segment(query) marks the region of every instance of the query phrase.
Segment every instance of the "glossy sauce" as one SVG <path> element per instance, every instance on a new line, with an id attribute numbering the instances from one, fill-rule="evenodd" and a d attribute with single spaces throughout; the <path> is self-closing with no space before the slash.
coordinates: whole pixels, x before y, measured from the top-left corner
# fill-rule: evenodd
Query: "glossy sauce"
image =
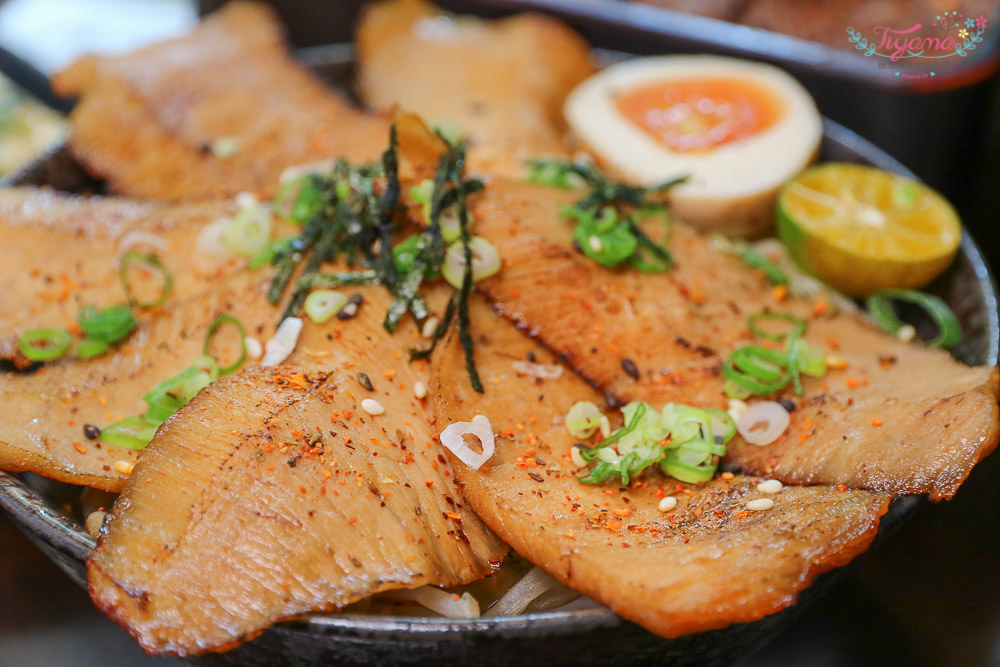
<path id="1" fill-rule="evenodd" d="M 706 151 L 759 133 L 773 126 L 782 115 L 783 103 L 771 89 L 749 81 L 726 78 L 663 81 L 643 86 L 618 95 L 614 101 L 618 110 L 631 122 L 671 150 L 682 152 Z"/>

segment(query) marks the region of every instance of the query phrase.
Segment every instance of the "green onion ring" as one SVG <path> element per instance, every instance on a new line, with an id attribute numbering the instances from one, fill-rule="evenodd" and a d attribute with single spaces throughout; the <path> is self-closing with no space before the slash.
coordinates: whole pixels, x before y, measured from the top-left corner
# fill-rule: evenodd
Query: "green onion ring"
<path id="1" fill-rule="evenodd" d="M 670 458 L 668 453 L 668 457 L 660 462 L 660 468 L 666 474 L 683 482 L 690 483 L 704 482 L 712 479 L 717 468 L 717 465 L 711 465 L 691 466 Z"/>
<path id="2" fill-rule="evenodd" d="M 130 416 L 101 429 L 100 440 L 110 445 L 137 450 L 144 449 L 155 435 L 157 427 L 136 416 Z"/>
<path id="3" fill-rule="evenodd" d="M 119 278 L 130 306 L 142 308 L 157 308 L 166 303 L 173 285 L 173 276 L 155 255 L 146 254 L 135 252 L 127 252 L 120 257 L 119 272 Z M 159 270 L 163 277 L 163 284 L 159 296 L 151 302 L 141 302 L 136 298 L 129 285 L 128 278 L 128 265 L 134 262 L 139 262 L 147 264 Z"/>
<path id="4" fill-rule="evenodd" d="M 40 328 L 27 331 L 19 337 L 18 344 L 21 353 L 30 360 L 38 362 L 51 361 L 63 356 L 72 343 L 72 338 L 68 331 L 62 329 L 48 328 Z"/>
<path id="5" fill-rule="evenodd" d="M 734 351 L 724 363 L 722 369 L 723 377 L 756 394 L 766 395 L 779 390 L 785 386 L 791 378 L 788 368 L 788 359 L 783 353 L 757 346 L 745 346 Z"/>
<path id="6" fill-rule="evenodd" d="M 245 344 L 246 333 L 242 324 L 235 316 L 224 314 L 219 316 L 213 321 L 208 330 L 206 336 L 203 346 L 203 354 L 210 356 L 209 349 L 211 340 L 216 331 L 225 324 L 232 324 L 236 326 L 240 335 L 240 354 L 237 360 L 233 364 L 224 367 L 220 366 L 218 370 L 220 375 L 226 375 L 236 370 L 242 365 L 246 358 L 246 342 Z"/>
<path id="7" fill-rule="evenodd" d="M 85 338 L 77 344 L 77 356 L 81 359 L 89 359 L 105 353 L 110 349 L 110 344 L 103 340 L 89 338 Z"/>
<path id="8" fill-rule="evenodd" d="M 739 249 L 739 255 L 742 261 L 752 268 L 758 269 L 763 272 L 766 280 L 773 285 L 787 285 L 789 281 L 787 274 L 776 264 L 749 246 L 744 246 Z"/>
<path id="9" fill-rule="evenodd" d="M 806 321 L 788 313 L 780 312 L 765 311 L 751 315 L 748 319 L 748 328 L 755 336 L 775 341 L 779 341 L 791 336 L 797 337 L 802 335 L 806 331 L 807 325 Z M 757 322 L 763 319 L 773 320 L 790 323 L 795 327 L 791 331 L 783 333 L 773 333 L 758 326 Z"/>
<path id="10" fill-rule="evenodd" d="M 138 324 L 130 308 L 124 305 L 117 305 L 98 310 L 92 306 L 85 306 L 80 309 L 77 317 L 77 321 L 80 328 L 88 338 L 110 344 L 124 339 Z"/>
<path id="11" fill-rule="evenodd" d="M 890 334 L 897 335 L 904 324 L 896 315 L 892 308 L 892 300 L 904 301 L 918 306 L 925 310 L 933 320 L 939 332 L 936 337 L 925 342 L 926 346 L 949 348 L 960 342 L 962 338 L 961 326 L 957 319 L 945 302 L 936 296 L 914 290 L 891 289 L 878 292 L 867 298 L 866 307 L 877 325 Z"/>

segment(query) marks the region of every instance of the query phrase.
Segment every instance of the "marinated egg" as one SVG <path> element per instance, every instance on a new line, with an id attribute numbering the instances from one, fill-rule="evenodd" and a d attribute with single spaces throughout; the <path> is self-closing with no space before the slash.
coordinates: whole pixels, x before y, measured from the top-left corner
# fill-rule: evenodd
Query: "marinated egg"
<path id="1" fill-rule="evenodd" d="M 815 156 L 822 136 L 822 121 L 809 94 L 794 78 L 773 66 L 717 56 L 665 56 L 633 59 L 607 68 L 580 84 L 567 99 L 564 111 L 572 131 L 605 167 L 633 184 L 654 185 L 682 174 L 689 174 L 689 180 L 669 191 L 673 212 L 679 217 L 699 227 L 735 236 L 760 236 L 773 224 L 776 195 L 781 185 L 805 167 Z"/>

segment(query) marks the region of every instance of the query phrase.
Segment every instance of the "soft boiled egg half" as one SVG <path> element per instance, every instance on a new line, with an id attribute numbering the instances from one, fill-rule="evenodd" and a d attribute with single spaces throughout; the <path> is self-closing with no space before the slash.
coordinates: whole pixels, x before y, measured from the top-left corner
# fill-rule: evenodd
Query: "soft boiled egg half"
<path id="1" fill-rule="evenodd" d="M 780 186 L 814 159 L 822 136 L 822 120 L 809 94 L 796 80 L 782 70 L 763 64 L 716 56 L 667 56 L 632 59 L 606 68 L 579 85 L 567 99 L 564 111 L 572 131 L 603 166 L 630 183 L 651 186 L 686 173 L 689 180 L 669 191 L 672 210 L 680 218 L 701 228 L 736 236 L 760 236 L 773 225 L 775 200 Z"/>

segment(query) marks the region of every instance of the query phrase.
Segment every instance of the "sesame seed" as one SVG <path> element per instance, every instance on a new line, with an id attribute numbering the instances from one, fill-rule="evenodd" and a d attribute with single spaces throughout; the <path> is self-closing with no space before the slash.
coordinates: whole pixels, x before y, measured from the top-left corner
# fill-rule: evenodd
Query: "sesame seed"
<path id="1" fill-rule="evenodd" d="M 609 418 L 605 415 L 602 415 L 599 424 L 600 430 L 602 437 L 606 438 L 610 435 L 611 431 L 611 427 Z"/>
<path id="2" fill-rule="evenodd" d="M 915 328 L 911 325 L 908 324 L 904 325 L 898 330 L 896 335 L 899 340 L 903 342 L 908 342 L 912 341 L 916 334 Z"/>
<path id="3" fill-rule="evenodd" d="M 666 496 L 659 501 L 658 506 L 659 511 L 664 512 L 668 512 L 672 510 L 676 507 L 678 500 L 673 496 Z"/>
<path id="4" fill-rule="evenodd" d="M 252 192 L 243 191 L 237 194 L 235 198 L 235 203 L 241 208 L 248 208 L 259 203 L 257 196 Z"/>
<path id="5" fill-rule="evenodd" d="M 762 493 L 773 494 L 780 492 L 784 485 L 778 480 L 772 479 L 764 481 L 757 485 L 757 490 Z"/>
<path id="6" fill-rule="evenodd" d="M 422 327 L 421 332 L 422 337 L 428 339 L 432 338 L 440 320 L 434 316 L 430 316 L 425 321 Z"/>
<path id="7" fill-rule="evenodd" d="M 774 507 L 774 501 L 769 498 L 761 498 L 750 501 L 746 505 L 746 509 L 753 511 L 764 511 L 769 510 Z"/>
<path id="8" fill-rule="evenodd" d="M 587 462 L 582 458 L 579 447 L 574 446 L 570 448 L 570 456 L 573 463 L 577 468 L 582 468 L 587 466 Z"/>
<path id="9" fill-rule="evenodd" d="M 834 355 L 826 355 L 824 360 L 828 368 L 836 370 L 843 370 L 849 368 L 849 362 L 844 358 Z"/>
<path id="10" fill-rule="evenodd" d="M 128 475 L 133 471 L 134 465 L 130 461 L 120 460 L 115 463 L 115 470 L 121 474 Z"/>
<path id="11" fill-rule="evenodd" d="M 379 415 L 384 414 L 385 410 L 383 406 L 376 400 L 370 398 L 366 398 L 361 403 L 361 408 L 371 415 Z"/>
<path id="12" fill-rule="evenodd" d="M 421 381 L 417 381 L 413 386 L 413 390 L 414 396 L 418 399 L 422 399 L 426 396 L 428 391 L 427 387 L 425 383 Z"/>
<path id="13" fill-rule="evenodd" d="M 599 237 L 593 235 L 588 238 L 588 245 L 593 252 L 601 252 L 603 245 Z"/>
<path id="14" fill-rule="evenodd" d="M 248 335 L 244 340 L 244 345 L 248 356 L 252 359 L 259 359 L 263 354 L 263 347 L 257 338 Z"/>

